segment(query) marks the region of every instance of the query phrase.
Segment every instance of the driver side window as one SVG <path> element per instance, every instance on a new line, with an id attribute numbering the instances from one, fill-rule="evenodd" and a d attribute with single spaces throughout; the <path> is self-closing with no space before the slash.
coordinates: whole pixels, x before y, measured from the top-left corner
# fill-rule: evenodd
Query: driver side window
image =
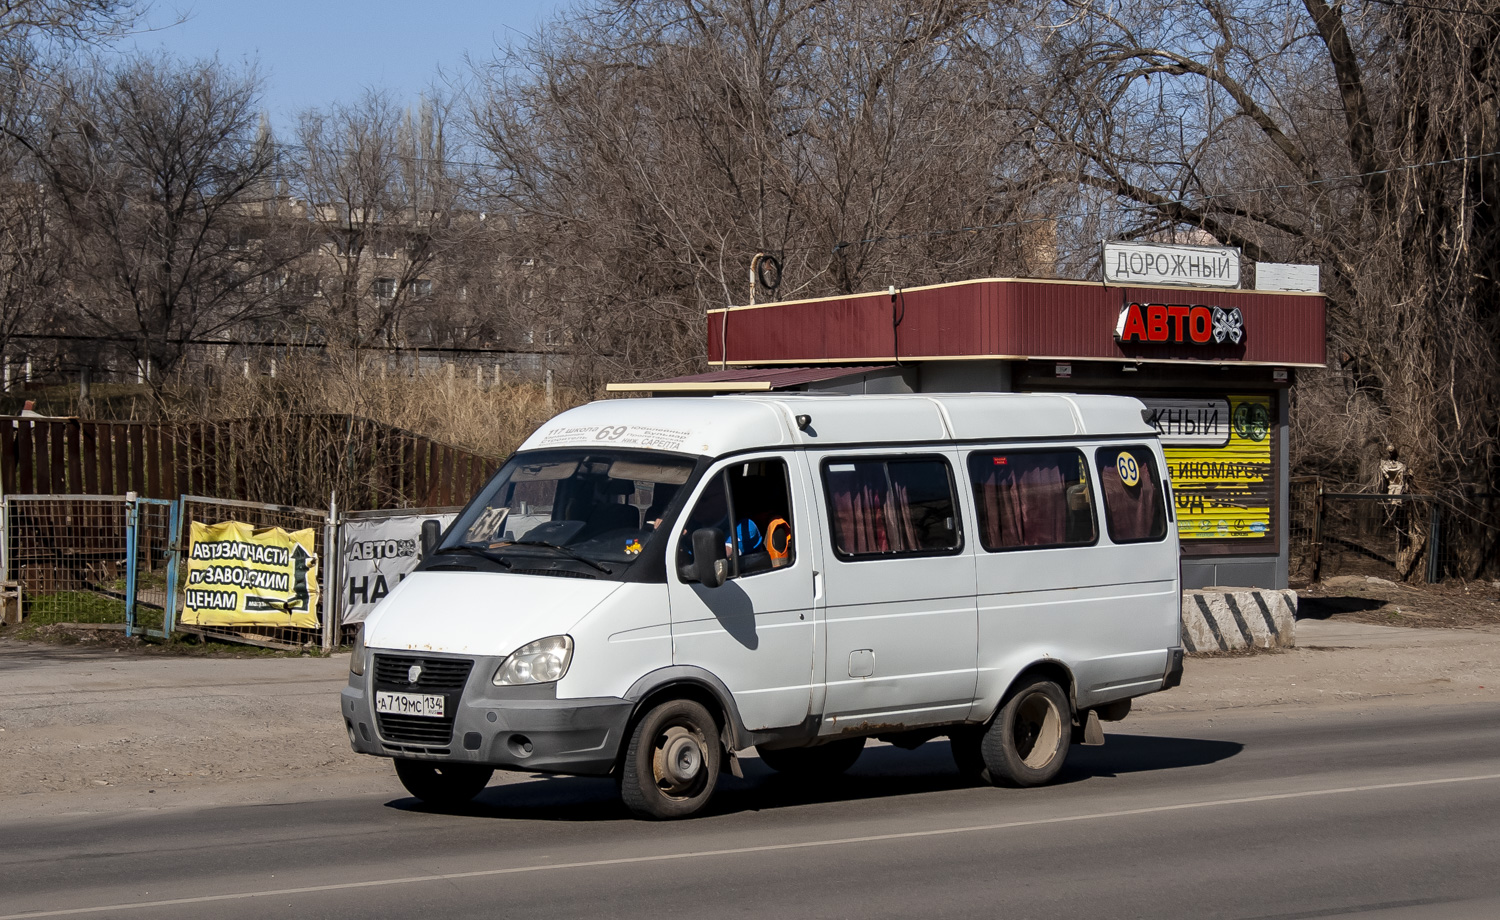
<path id="1" fill-rule="evenodd" d="M 765 458 L 735 463 L 715 473 L 686 518 L 678 542 L 677 568 L 690 581 L 693 561 L 692 534 L 701 528 L 716 528 L 724 534 L 729 578 L 749 576 L 790 566 L 796 561 L 792 533 L 793 521 L 787 465 L 780 458 Z"/>

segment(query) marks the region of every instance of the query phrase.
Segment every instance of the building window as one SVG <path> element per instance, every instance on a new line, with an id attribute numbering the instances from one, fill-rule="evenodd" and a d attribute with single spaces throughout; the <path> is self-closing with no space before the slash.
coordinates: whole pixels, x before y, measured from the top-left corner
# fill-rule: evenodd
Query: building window
<path id="1" fill-rule="evenodd" d="M 433 282 L 429 279 L 418 279 L 412 282 L 411 288 L 413 299 L 421 299 L 431 295 L 433 288 Z"/>
<path id="2" fill-rule="evenodd" d="M 396 291 L 396 283 L 394 279 L 388 278 L 375 278 L 371 287 L 376 298 L 381 301 L 388 301 L 394 298 Z"/>
<path id="3" fill-rule="evenodd" d="M 1117 544 L 1158 541 L 1165 538 L 1167 525 L 1161 482 L 1152 452 L 1146 445 L 1132 445 L 1123 447 L 1100 448 L 1096 454 L 1096 462 L 1106 514 L 1107 528 L 1111 541 Z"/>
<path id="4" fill-rule="evenodd" d="M 947 554 L 959 551 L 962 543 L 950 469 L 945 459 L 935 457 L 830 459 L 823 463 L 823 477 L 832 519 L 835 553 L 845 561 L 864 558 Z"/>
<path id="5" fill-rule="evenodd" d="M 1048 451 L 977 451 L 969 455 L 968 466 L 975 497 L 981 544 L 989 552 L 1013 549 L 1089 545 L 1097 540 L 1097 526 L 1087 477 L 1085 456 L 1078 450 Z"/>

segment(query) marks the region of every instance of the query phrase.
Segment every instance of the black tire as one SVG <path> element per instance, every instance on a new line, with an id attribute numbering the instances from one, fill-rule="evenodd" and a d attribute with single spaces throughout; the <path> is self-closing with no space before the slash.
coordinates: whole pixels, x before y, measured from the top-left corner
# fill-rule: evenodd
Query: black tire
<path id="1" fill-rule="evenodd" d="M 722 760 L 722 749 L 717 724 L 705 706 L 690 700 L 672 700 L 652 708 L 635 726 L 626 751 L 620 775 L 621 798 L 630 811 L 639 817 L 654 819 L 673 819 L 691 816 L 705 806 L 715 790 Z"/>
<path id="2" fill-rule="evenodd" d="M 836 777 L 850 769 L 861 755 L 866 738 L 843 739 L 812 747 L 771 750 L 758 750 L 763 763 L 777 772 L 811 779 Z"/>
<path id="3" fill-rule="evenodd" d="M 1008 699 L 986 731 L 981 745 L 982 757 L 991 781 L 997 785 L 1028 787 L 1043 785 L 1055 778 L 1067 756 L 1071 740 L 1071 711 L 1067 696 L 1055 682 L 1045 679 L 1035 679 L 1017 689 Z"/>
<path id="4" fill-rule="evenodd" d="M 956 731 L 950 735 L 950 744 L 954 761 L 960 775 L 966 779 L 988 781 L 988 775 L 982 751 L 984 732 L 983 727 L 973 727 Z"/>
<path id="5" fill-rule="evenodd" d="M 396 759 L 395 766 L 398 777 L 408 792 L 429 805 L 442 808 L 458 807 L 467 803 L 486 787 L 493 774 L 491 767 L 466 764 Z"/>

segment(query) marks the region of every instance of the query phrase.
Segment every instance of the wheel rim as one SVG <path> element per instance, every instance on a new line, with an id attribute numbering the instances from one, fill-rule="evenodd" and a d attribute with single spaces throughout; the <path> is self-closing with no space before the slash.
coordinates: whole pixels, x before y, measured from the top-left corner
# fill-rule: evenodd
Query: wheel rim
<path id="1" fill-rule="evenodd" d="M 1012 735 L 1016 751 L 1027 768 L 1040 769 L 1048 765 L 1059 749 L 1062 735 L 1062 721 L 1061 714 L 1054 702 L 1044 693 L 1032 693 L 1025 698 L 1017 709 Z"/>
<path id="2" fill-rule="evenodd" d="M 653 771 L 657 786 L 664 794 L 675 797 L 689 797 L 701 787 L 706 776 L 703 740 L 701 736 L 687 727 L 673 724 L 660 733 L 654 746 Z"/>

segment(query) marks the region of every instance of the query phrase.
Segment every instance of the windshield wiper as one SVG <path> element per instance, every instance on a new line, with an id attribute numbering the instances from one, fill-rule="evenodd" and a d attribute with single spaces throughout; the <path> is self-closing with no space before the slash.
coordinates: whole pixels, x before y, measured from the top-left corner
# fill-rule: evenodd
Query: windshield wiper
<path id="1" fill-rule="evenodd" d="M 513 568 L 513 563 L 503 557 L 470 545 L 461 544 L 437 549 L 435 554 L 464 553 L 472 554 L 503 565 L 507 569 Z"/>
<path id="2" fill-rule="evenodd" d="M 606 574 L 613 574 L 611 569 L 577 552 L 569 547 L 542 540 L 511 540 L 500 544 L 504 546 L 532 546 L 543 547 L 558 550 L 571 558 L 589 565 L 597 570 Z"/>

